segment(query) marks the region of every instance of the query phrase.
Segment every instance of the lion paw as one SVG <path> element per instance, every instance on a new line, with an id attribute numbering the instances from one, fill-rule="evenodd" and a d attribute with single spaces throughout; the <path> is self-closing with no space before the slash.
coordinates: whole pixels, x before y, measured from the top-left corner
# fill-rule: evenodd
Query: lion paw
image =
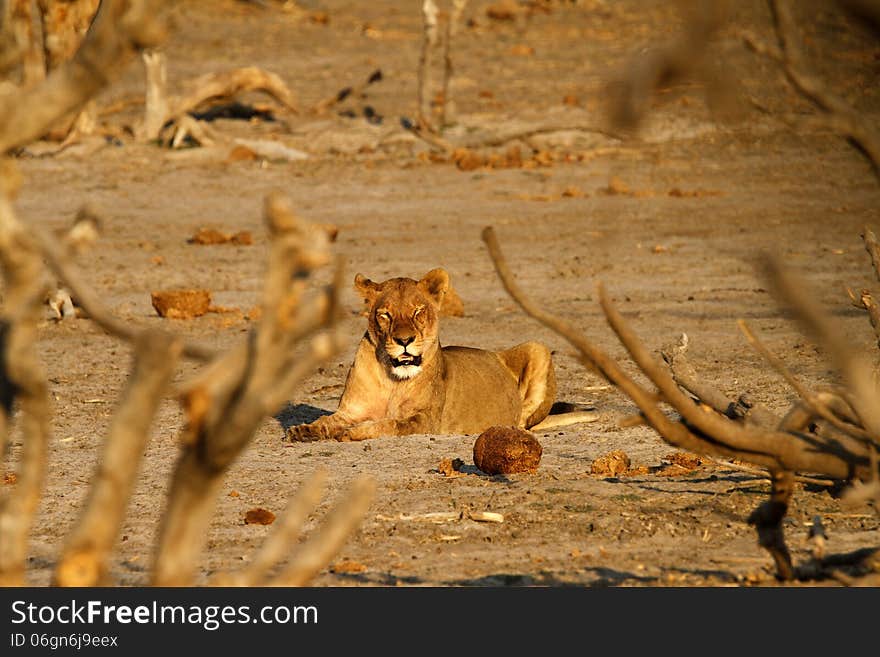
<path id="1" fill-rule="evenodd" d="M 326 437 L 322 435 L 321 428 L 313 427 L 307 424 L 290 426 L 286 431 L 285 438 L 291 442 L 312 442 Z"/>

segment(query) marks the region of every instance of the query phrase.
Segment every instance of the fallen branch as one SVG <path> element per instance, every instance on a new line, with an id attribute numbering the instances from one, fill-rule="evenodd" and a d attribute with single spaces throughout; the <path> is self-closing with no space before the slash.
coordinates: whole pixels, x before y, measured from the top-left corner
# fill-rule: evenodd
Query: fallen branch
<path id="1" fill-rule="evenodd" d="M 675 382 L 702 403 L 733 420 L 742 421 L 762 427 L 776 427 L 782 419 L 761 405 L 749 403 L 746 397 L 742 396 L 735 402 L 720 390 L 700 379 L 685 354 L 689 344 L 687 335 L 683 333 L 678 342 L 662 348 L 660 353 L 669 368 Z"/>
<path id="2" fill-rule="evenodd" d="M 286 84 L 277 74 L 254 67 L 246 67 L 237 69 L 203 75 L 190 83 L 191 90 L 185 95 L 173 101 L 169 121 L 195 109 L 207 101 L 231 97 L 246 91 L 261 91 L 271 96 L 292 113 L 298 113 L 295 97 Z"/>

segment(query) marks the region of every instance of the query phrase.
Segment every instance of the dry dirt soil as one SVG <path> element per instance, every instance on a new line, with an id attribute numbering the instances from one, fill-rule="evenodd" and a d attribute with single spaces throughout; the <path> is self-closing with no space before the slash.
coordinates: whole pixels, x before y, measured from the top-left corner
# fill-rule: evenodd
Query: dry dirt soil
<path id="1" fill-rule="evenodd" d="M 258 506 L 279 513 L 298 485 L 318 467 L 329 470 L 330 492 L 308 525 L 311 530 L 357 475 L 375 476 L 379 490 L 365 521 L 315 584 L 322 586 L 405 585 L 695 586 L 776 585 L 771 564 L 745 519 L 769 492 L 766 478 L 710 462 L 691 468 L 667 467 L 674 449 L 649 428 L 620 426 L 636 410 L 632 402 L 582 367 L 565 341 L 523 314 L 500 287 L 479 232 L 492 224 L 525 292 L 568 320 L 634 372 L 597 306 L 595 283 L 602 280 L 635 330 L 655 350 L 687 332 L 692 360 L 701 375 L 733 396 L 746 391 L 776 412 L 785 412 L 796 396 L 742 338 L 735 321 L 744 317 L 802 381 L 812 386 L 836 382 L 839 376 L 773 297 L 756 264 L 760 253 L 774 250 L 802 274 L 843 333 L 873 358 L 876 346 L 866 314 L 850 304 L 844 288 L 878 287 L 859 236 L 863 224 L 880 225 L 880 187 L 863 155 L 815 119 L 818 112 L 789 88 L 775 63 L 745 50 L 736 30 L 747 29 L 772 42 L 770 19 L 762 2 L 737 2 L 733 26 L 720 32 L 711 52 L 744 99 L 737 121 L 714 121 L 699 80 L 662 91 L 639 138 L 622 141 L 602 133 L 606 84 L 638 53 L 676 38 L 681 25 L 672 3 L 635 0 L 560 2 L 512 20 L 489 19 L 486 1 L 471 1 L 453 53 L 458 126 L 449 133 L 453 141 L 551 126 L 571 128 L 500 146 L 519 145 L 524 165 L 465 169 L 429 156 L 430 148 L 401 128 L 400 117 L 415 118 L 422 19 L 416 2 L 317 0 L 295 6 L 224 1 L 180 3 L 167 49 L 172 92 L 201 73 L 254 65 L 277 72 L 296 93 L 302 112 L 289 115 L 263 95 L 240 98 L 272 108 L 278 120 L 220 120 L 211 125 L 223 138 L 270 139 L 310 155 L 305 161 L 230 156 L 233 144 L 177 150 L 137 143 L 121 129 L 138 119 L 138 105 L 101 118 L 118 139 L 84 140 L 51 157 L 40 143 L 19 158 L 25 183 L 17 205 L 23 220 L 51 229 L 63 229 L 86 201 L 99 207 L 107 222 L 99 247 L 79 261 L 92 285 L 117 316 L 141 325 L 172 329 L 224 349 L 241 342 L 252 325 L 243 314 L 258 303 L 268 248 L 261 217 L 264 195 L 281 189 L 304 219 L 335 225 L 348 277 L 418 276 L 437 266 L 445 267 L 464 302 L 465 316 L 442 320 L 441 342 L 495 349 L 538 338 L 554 349 L 561 399 L 596 408 L 601 420 L 540 435 L 544 455 L 536 475 L 487 476 L 473 467 L 473 435 L 419 435 L 349 443 L 283 444 L 284 428 L 321 409 L 334 410 L 364 322 L 354 291 L 346 289 L 344 331 L 350 338 L 342 353 L 306 380 L 277 417 L 268 418 L 226 478 L 202 560 L 201 578 L 245 562 L 272 527 L 244 523 L 245 512 Z M 130 349 L 86 320 L 47 321 L 39 329 L 40 349 L 50 382 L 55 415 L 47 483 L 31 540 L 30 582 L 43 585 L 83 502 L 130 363 Z M 809 60 L 817 75 L 873 122 L 880 116 L 880 46 L 838 14 L 812 2 L 798 4 Z M 175 399 L 162 404 L 112 565 L 112 578 L 122 585 L 145 585 L 183 419 Z M 785 526 L 796 562 L 809 559 L 805 526 L 818 514 L 828 531 L 827 551 L 840 554 L 879 545 L 878 518 L 870 507 L 845 508 L 831 488 L 799 484 Z M 241 310 L 186 320 L 161 319 L 151 307 L 150 291 L 182 287 L 210 289 L 215 304 Z M 100 109 L 143 92 L 143 69 L 137 61 L 97 102 Z M 197 246 L 186 241 L 200 227 L 253 233 L 253 245 Z M 383 79 L 320 117 L 308 109 L 378 69 Z M 613 477 L 590 474 L 594 460 L 614 450 L 627 452 L 633 472 Z M 442 460 L 462 458 L 464 472 L 448 477 L 437 470 Z M 501 524 L 467 520 L 468 510 L 502 513 Z M 7 473 L 15 470 L 21 440 L 16 436 Z M 462 519 L 432 522 L 439 512 L 462 512 Z M 179 384 L 196 370 L 187 363 L 174 378 Z M 365 120 L 367 105 L 380 119 Z"/>

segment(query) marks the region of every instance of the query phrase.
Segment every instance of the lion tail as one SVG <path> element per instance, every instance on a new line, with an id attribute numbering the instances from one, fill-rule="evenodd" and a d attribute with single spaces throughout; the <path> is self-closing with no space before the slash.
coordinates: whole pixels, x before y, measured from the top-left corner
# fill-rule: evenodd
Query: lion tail
<path id="1" fill-rule="evenodd" d="M 544 420 L 529 428 L 530 431 L 539 432 L 550 430 L 557 428 L 576 424 L 593 422 L 598 420 L 602 417 L 598 412 L 592 411 L 574 411 L 548 415 Z"/>

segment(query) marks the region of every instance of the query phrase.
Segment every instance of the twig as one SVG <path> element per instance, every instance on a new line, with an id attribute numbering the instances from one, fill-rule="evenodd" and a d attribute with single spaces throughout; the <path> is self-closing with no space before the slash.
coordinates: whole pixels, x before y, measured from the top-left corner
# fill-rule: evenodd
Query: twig
<path id="1" fill-rule="evenodd" d="M 220 573 L 212 579 L 212 586 L 256 586 L 262 584 L 272 567 L 282 560 L 296 542 L 308 517 L 320 502 L 327 477 L 326 471 L 322 469 L 317 471 L 304 482 L 273 526 L 273 530 L 247 566 L 234 573 Z"/>
<path id="2" fill-rule="evenodd" d="M 860 427 L 839 418 L 822 400 L 820 396 L 806 389 L 780 359 L 773 354 L 753 332 L 746 321 L 741 319 L 736 322 L 750 344 L 785 380 L 795 391 L 808 407 L 814 417 L 824 419 L 837 429 L 860 439 L 870 441 L 871 436 Z M 806 424 L 811 420 L 805 420 Z"/>
<path id="3" fill-rule="evenodd" d="M 872 368 L 862 354 L 855 350 L 824 312 L 804 285 L 795 280 L 778 258 L 765 257 L 763 262 L 765 273 L 777 297 L 791 307 L 802 324 L 814 337 L 827 354 L 832 364 L 840 371 L 852 399 L 852 404 L 865 430 L 876 440 L 880 433 L 880 406 L 876 402 L 878 394 L 873 378 Z"/>
<path id="4" fill-rule="evenodd" d="M 36 227 L 32 227 L 31 231 L 48 267 L 65 285 L 89 317 L 108 333 L 128 342 L 135 342 L 138 335 L 143 329 L 115 317 L 105 306 L 98 296 L 85 281 L 64 253 L 51 238 Z M 183 347 L 183 356 L 197 360 L 209 360 L 215 356 L 214 350 L 200 344 L 187 341 Z"/>
<path id="5" fill-rule="evenodd" d="M 847 293 L 853 305 L 854 306 L 864 310 L 868 313 L 870 323 L 874 332 L 879 347 L 880 345 L 880 307 L 874 300 L 872 295 L 869 290 L 863 289 L 858 296 L 849 288 L 846 288 Z"/>
<path id="6" fill-rule="evenodd" d="M 871 164 L 876 176 L 880 177 L 880 135 L 870 124 L 842 99 L 835 95 L 816 77 L 808 73 L 805 63 L 806 59 L 801 49 L 800 40 L 797 36 L 798 29 L 793 17 L 790 4 L 787 0 L 768 0 L 781 52 L 783 70 L 788 80 L 799 93 L 819 108 L 827 113 L 826 119 L 832 128 L 856 142 Z"/>
<path id="7" fill-rule="evenodd" d="M 863 229 L 861 235 L 866 249 L 870 257 L 876 278 L 880 281 L 880 243 L 872 229 L 866 225 Z"/>
<path id="8" fill-rule="evenodd" d="M 156 411 L 174 372 L 181 345 L 174 337 L 159 331 L 145 331 L 138 335 L 135 345 L 135 361 L 129 385 L 115 413 L 99 464 L 93 477 L 88 500 L 60 558 L 55 575 L 55 584 L 62 586 L 93 586 L 106 585 L 107 559 L 113 547 L 121 525 Z"/>
<path id="9" fill-rule="evenodd" d="M 444 152 L 447 156 L 452 154 L 458 146 L 420 125 L 413 124 L 407 119 L 402 119 L 401 123 L 404 128 L 408 130 L 415 136 L 424 141 L 433 148 Z"/>
<path id="10" fill-rule="evenodd" d="M 763 477 L 770 481 L 770 474 L 765 470 L 745 465 L 717 459 L 709 457 L 704 457 L 721 467 L 754 475 Z M 795 475 L 795 481 L 813 485 L 830 487 L 839 483 L 839 480 L 827 479 L 812 477 L 804 475 Z"/>
<path id="11" fill-rule="evenodd" d="M 610 139 L 622 141 L 624 137 L 621 133 L 597 126 L 581 125 L 551 125 L 538 127 L 506 134 L 480 138 L 471 138 L 464 141 L 461 146 L 466 148 L 497 147 L 509 142 L 519 140 L 526 141 L 536 136 L 561 132 L 583 132 L 602 135 Z"/>
<path id="12" fill-rule="evenodd" d="M 341 548 L 349 536 L 362 520 L 373 500 L 376 486 L 372 477 L 364 476 L 354 481 L 350 489 L 327 515 L 315 535 L 310 538 L 293 557 L 292 563 L 275 578 L 267 583 L 272 586 L 302 586 L 308 583 L 320 570 L 324 568 Z"/>

